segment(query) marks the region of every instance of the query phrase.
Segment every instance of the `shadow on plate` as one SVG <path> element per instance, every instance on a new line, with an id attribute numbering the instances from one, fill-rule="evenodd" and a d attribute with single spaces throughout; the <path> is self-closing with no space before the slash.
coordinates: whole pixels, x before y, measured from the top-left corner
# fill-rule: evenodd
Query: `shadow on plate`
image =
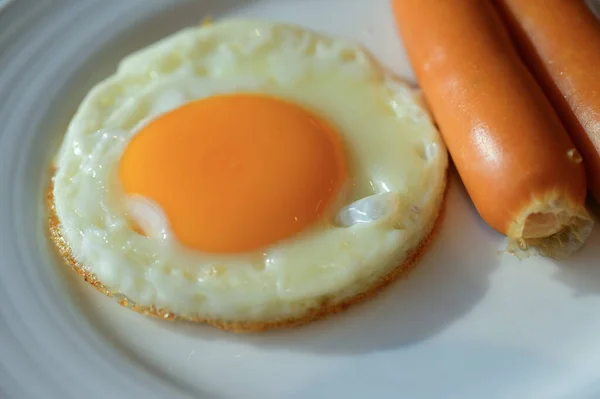
<path id="1" fill-rule="evenodd" d="M 524 347 L 515 346 L 501 342 L 487 341 L 483 342 L 471 339 L 466 341 L 454 340 L 450 343 L 441 340 L 429 343 L 428 356 L 424 356 L 422 351 L 404 351 L 402 355 L 402 364 L 410 364 L 410 370 L 395 368 L 392 363 L 380 362 L 369 360 L 373 367 L 364 367 L 363 361 L 348 362 L 320 375 L 291 395 L 289 399 L 301 399 L 314 397 L 331 398 L 339 397 L 340 385 L 330 381 L 343 381 L 344 392 L 352 392 L 352 398 L 363 398 L 371 396 L 373 392 L 377 392 L 377 399 L 419 398 L 514 398 L 551 397 L 552 388 L 548 389 L 549 382 L 554 378 L 563 379 L 569 372 L 568 366 L 550 355 Z M 354 374 L 357 378 L 347 378 Z"/>
<path id="2" fill-rule="evenodd" d="M 600 295 L 600 224 L 600 205 L 591 200 L 588 203 L 588 207 L 592 213 L 597 224 L 594 229 L 583 248 L 579 251 L 567 259 L 561 262 L 561 266 L 555 276 L 556 279 L 569 287 L 572 291 L 574 296 Z"/>
<path id="3" fill-rule="evenodd" d="M 501 237 L 484 224 L 476 213 L 462 185 L 457 178 L 453 176 L 448 196 L 446 214 L 438 236 L 417 267 L 406 279 L 395 283 L 372 300 L 356 306 L 341 314 L 292 330 L 282 330 L 252 335 L 236 335 L 224 333 L 208 327 L 184 323 L 176 323 L 162 326 L 174 332 L 209 339 L 250 344 L 268 349 L 321 353 L 352 354 L 378 351 L 412 344 L 437 334 L 464 316 L 480 301 L 487 291 L 489 277 L 499 262 L 498 247 Z"/>

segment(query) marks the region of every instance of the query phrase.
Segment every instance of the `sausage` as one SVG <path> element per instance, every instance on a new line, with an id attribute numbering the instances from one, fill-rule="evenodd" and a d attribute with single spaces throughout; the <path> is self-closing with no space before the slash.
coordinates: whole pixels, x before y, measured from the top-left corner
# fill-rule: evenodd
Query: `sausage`
<path id="1" fill-rule="evenodd" d="M 582 156 L 587 172 L 589 190 L 600 203 L 600 68 L 600 23 L 582 0 L 501 0 L 495 2 L 500 14 L 508 27 L 524 60 L 532 71 L 557 111 Z"/>
<path id="2" fill-rule="evenodd" d="M 555 255 L 541 247 L 560 246 L 565 234 L 580 239 L 575 246 L 580 246 L 589 232 L 591 221 L 585 208 L 586 186 L 585 172 L 579 155 L 552 106 L 521 60 L 496 12 L 487 1 L 421 0 L 391 0 L 393 13 L 409 59 L 460 176 L 479 214 L 492 228 L 516 241 L 522 249 L 528 244 L 540 247 L 543 254 Z"/>

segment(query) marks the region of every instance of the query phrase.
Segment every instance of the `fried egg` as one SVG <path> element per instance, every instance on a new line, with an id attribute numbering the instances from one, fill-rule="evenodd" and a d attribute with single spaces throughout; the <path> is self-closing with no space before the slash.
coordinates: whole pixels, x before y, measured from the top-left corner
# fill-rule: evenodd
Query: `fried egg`
<path id="1" fill-rule="evenodd" d="M 356 44 L 294 26 L 257 20 L 229 20 L 183 30 L 123 59 L 114 75 L 99 83 L 86 96 L 69 125 L 55 162 L 51 200 L 53 236 L 63 256 L 95 285 L 134 309 L 164 317 L 203 321 L 231 330 L 256 330 L 308 321 L 339 309 L 379 287 L 409 265 L 433 229 L 443 202 L 448 159 L 446 149 L 416 91 L 378 65 L 366 51 Z"/>

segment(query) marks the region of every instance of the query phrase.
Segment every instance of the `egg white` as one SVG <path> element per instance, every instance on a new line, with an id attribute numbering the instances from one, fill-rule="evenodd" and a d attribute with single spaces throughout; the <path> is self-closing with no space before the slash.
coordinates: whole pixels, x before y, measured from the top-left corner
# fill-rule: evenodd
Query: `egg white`
<path id="1" fill-rule="evenodd" d="M 105 286 L 141 306 L 162 308 L 184 317 L 226 320 L 260 321 L 297 317 L 327 299 L 336 303 L 363 291 L 404 261 L 429 234 L 439 212 L 446 182 L 447 152 L 434 125 L 412 89 L 383 70 L 361 47 L 349 42 L 328 37 L 293 26 L 254 20 L 233 20 L 184 30 L 124 59 L 115 74 L 97 85 L 85 98 L 71 122 L 55 162 L 53 197 L 61 232 L 75 259 Z M 293 101 L 324 117 L 338 129 L 345 146 L 351 177 L 331 216 L 301 234 L 254 253 L 225 256 L 197 253 L 179 245 L 164 225 L 147 238 L 133 231 L 126 218 L 131 209 L 116 177 L 117 164 L 128 142 L 145 123 L 163 113 L 196 99 L 241 91 L 267 94 Z"/>

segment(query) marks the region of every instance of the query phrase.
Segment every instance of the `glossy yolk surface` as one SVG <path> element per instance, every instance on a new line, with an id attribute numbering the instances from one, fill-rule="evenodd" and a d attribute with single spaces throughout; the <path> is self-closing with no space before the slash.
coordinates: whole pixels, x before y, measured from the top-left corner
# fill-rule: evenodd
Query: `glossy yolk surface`
<path id="1" fill-rule="evenodd" d="M 251 94 L 235 94 L 210 97 L 192 102 L 160 116 L 141 129 L 127 146 L 119 164 L 119 177 L 127 194 L 140 195 L 157 203 L 166 215 L 170 229 L 182 244 L 204 252 L 231 253 L 250 251 L 264 247 L 297 233 L 319 218 L 338 192 L 346 173 L 346 169 L 342 143 L 333 128 L 300 106 L 273 97 Z"/>

